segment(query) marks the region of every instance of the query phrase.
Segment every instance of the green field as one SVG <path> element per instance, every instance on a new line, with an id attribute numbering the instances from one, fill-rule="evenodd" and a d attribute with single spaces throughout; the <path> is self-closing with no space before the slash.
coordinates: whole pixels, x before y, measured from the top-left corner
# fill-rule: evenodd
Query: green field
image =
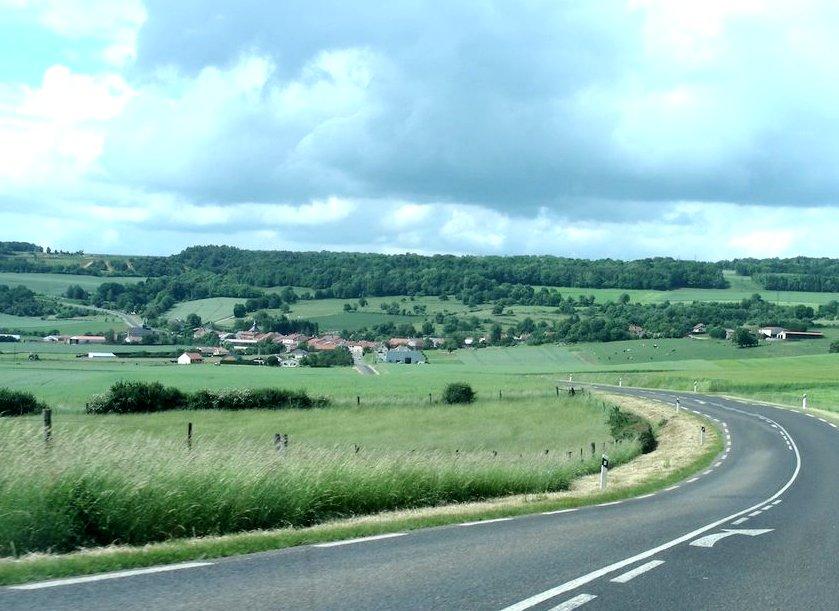
<path id="1" fill-rule="evenodd" d="M 62 334 L 73 335 L 88 333 L 93 334 L 102 333 L 108 330 L 120 331 L 125 329 L 125 323 L 116 316 L 100 315 L 62 319 L 51 317 L 24 317 L 5 314 L 0 313 L 0 328 L 20 330 L 26 334 L 38 335 L 55 330 Z M 0 345 L 0 351 L 4 347 Z"/>
<path id="2" fill-rule="evenodd" d="M 242 303 L 246 300 L 239 298 L 218 297 L 182 302 L 177 304 L 165 314 L 167 319 L 184 319 L 191 314 L 198 314 L 203 322 L 218 322 L 227 319 L 232 319 L 233 313 L 233 308 L 236 303 Z"/>
<path id="3" fill-rule="evenodd" d="M 140 544 L 176 537 L 226 534 L 246 530 L 311 525 L 332 519 L 392 510 L 487 499 L 511 494 L 540 493 L 567 489 L 574 478 L 599 470 L 599 457 L 590 452 L 590 443 L 608 443 L 612 464 L 625 463 L 640 452 L 637 442 L 614 444 L 605 422 L 605 406 L 592 397 L 581 396 L 496 402 L 485 400 L 469 406 L 331 407 L 310 411 L 248 412 L 176 412 L 130 416 L 57 416 L 49 453 L 44 452 L 38 417 L 5 418 L 0 424 L 0 442 L 7 456 L 0 474 L 0 555 L 33 551 L 69 551 L 79 547 L 119 543 Z M 273 431 L 288 433 L 292 442 L 288 451 L 278 455 L 271 440 Z M 187 420 L 195 423 L 192 450 L 187 450 L 184 439 Z"/>
<path id="4" fill-rule="evenodd" d="M 55 296 L 62 296 L 70 285 L 79 285 L 88 292 L 95 292 L 98 287 L 105 282 L 135 283 L 144 279 L 137 277 L 123 277 L 119 276 L 109 277 L 101 277 L 84 275 L 40 273 L 22 273 L 0 272 L 0 284 L 11 286 L 25 286 L 31 290 L 38 293 Z"/>

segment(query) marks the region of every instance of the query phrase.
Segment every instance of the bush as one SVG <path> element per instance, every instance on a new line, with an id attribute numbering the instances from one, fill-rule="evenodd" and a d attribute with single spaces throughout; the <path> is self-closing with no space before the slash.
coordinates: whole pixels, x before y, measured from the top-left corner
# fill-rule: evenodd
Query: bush
<path id="1" fill-rule="evenodd" d="M 86 412 L 94 414 L 109 413 L 138 413 L 164 411 L 184 408 L 187 403 L 187 395 L 178 389 L 171 387 L 165 387 L 157 382 L 150 383 L 144 382 L 118 381 L 104 394 L 94 396 L 86 405 Z"/>
<path id="2" fill-rule="evenodd" d="M 657 446 L 657 439 L 649 422 L 634 414 L 620 410 L 617 406 L 613 406 L 609 411 L 607 417 L 607 421 L 612 437 L 616 440 L 630 440 L 634 439 L 638 441 L 641 447 L 641 451 L 646 454 L 655 450 Z"/>
<path id="3" fill-rule="evenodd" d="M 114 383 L 106 393 L 92 397 L 86 405 L 86 411 L 91 414 L 114 413 L 140 413 L 184 409 L 200 410 L 205 409 L 230 410 L 257 409 L 275 410 L 284 409 L 306 409 L 328 406 L 328 399 L 320 397 L 311 397 L 304 391 L 294 391 L 273 388 L 217 390 L 200 390 L 190 394 L 173 387 L 165 387 L 159 383 L 129 382 L 121 382 Z"/>
<path id="4" fill-rule="evenodd" d="M 829 347 L 829 353 L 839 353 L 839 340 L 832 342 Z"/>
<path id="5" fill-rule="evenodd" d="M 463 383 L 452 383 L 447 385 L 443 393 L 443 401 L 448 404 L 467 404 L 473 402 L 475 397 L 475 393 L 469 384 Z"/>
<path id="6" fill-rule="evenodd" d="M 737 346 L 742 348 L 749 347 L 756 347 L 759 343 L 757 336 L 746 328 L 739 328 L 734 332 L 733 341 Z"/>
<path id="7" fill-rule="evenodd" d="M 7 416 L 16 416 L 30 414 L 39 413 L 47 406 L 36 399 L 32 393 L 20 391 L 16 391 L 4 388 L 0 388 L 0 417 Z"/>

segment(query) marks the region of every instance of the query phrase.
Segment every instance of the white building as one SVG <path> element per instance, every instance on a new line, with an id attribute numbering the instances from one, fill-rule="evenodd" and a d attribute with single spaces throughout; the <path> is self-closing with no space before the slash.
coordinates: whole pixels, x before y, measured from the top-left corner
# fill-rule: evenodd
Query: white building
<path id="1" fill-rule="evenodd" d="M 199 353 L 189 353 L 185 352 L 177 359 L 177 363 L 180 365 L 198 364 L 203 362 L 203 356 Z"/>
<path id="2" fill-rule="evenodd" d="M 87 358 L 95 360 L 110 359 L 116 358 L 115 354 L 111 352 L 89 352 Z"/>

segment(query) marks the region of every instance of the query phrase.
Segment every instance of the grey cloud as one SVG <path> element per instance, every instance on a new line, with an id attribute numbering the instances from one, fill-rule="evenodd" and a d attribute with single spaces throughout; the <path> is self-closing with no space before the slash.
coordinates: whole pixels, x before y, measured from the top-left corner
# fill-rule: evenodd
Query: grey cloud
<path id="1" fill-rule="evenodd" d="M 803 54 L 785 42 L 784 24 L 762 17 L 732 24 L 724 56 L 704 69 L 664 65 L 645 49 L 643 15 L 616 1 L 592 3 L 423 2 L 207 2 L 150 2 L 132 79 L 142 85 L 159 67 L 174 66 L 188 79 L 210 64 L 226 70 L 246 54 L 269 56 L 277 67 L 267 87 L 278 87 L 295 80 L 320 51 L 351 48 L 367 49 L 375 59 L 372 79 L 356 112 L 322 118 L 307 127 L 284 123 L 259 104 L 231 118 L 221 115 L 219 131 L 206 142 L 180 144 L 178 167 L 159 168 L 167 145 L 138 140 L 132 128 L 162 136 L 177 132 L 179 126 L 149 112 L 146 125 L 130 112 L 120 134 L 110 137 L 105 164 L 115 181 L 127 180 L 203 202 L 282 201 L 299 203 L 328 196 L 474 204 L 529 217 L 542 206 L 576 218 L 656 217 L 666 211 L 667 202 L 680 200 L 788 205 L 836 205 L 839 192 L 839 143 L 830 60 Z M 680 89 L 691 90 L 696 110 L 669 118 L 648 97 Z M 804 22 L 804 31 L 829 29 L 833 14 Z"/>

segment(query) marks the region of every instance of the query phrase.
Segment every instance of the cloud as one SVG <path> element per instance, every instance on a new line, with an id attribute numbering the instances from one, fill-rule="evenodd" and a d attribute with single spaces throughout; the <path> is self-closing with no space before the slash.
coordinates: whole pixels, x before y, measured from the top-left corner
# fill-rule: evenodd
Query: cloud
<path id="1" fill-rule="evenodd" d="M 68 219 L 65 239 L 51 229 L 59 242 L 82 239 L 71 220 L 81 220 L 137 247 L 172 248 L 210 239 L 254 246 L 470 252 L 544 252 L 618 256 L 677 253 L 723 257 L 738 253 L 787 254 L 832 246 L 821 238 L 839 201 L 838 43 L 839 9 L 825 0 L 807 0 L 794 6 L 779 0 L 710 0 L 700 5 L 653 0 L 611 0 L 595 3 L 520 2 L 382 3 L 315 0 L 275 3 L 211 0 L 105 2 L 101 0 L 0 0 L 70 45 L 94 42 L 103 62 L 85 69 L 57 59 L 31 84 L 0 80 L 0 215 L 23 209 L 50 219 Z M 819 223 L 776 232 L 769 220 L 781 224 Z M 153 232 L 165 236 L 153 244 L 133 237 Z M 732 219 L 749 227 L 735 230 Z"/>

